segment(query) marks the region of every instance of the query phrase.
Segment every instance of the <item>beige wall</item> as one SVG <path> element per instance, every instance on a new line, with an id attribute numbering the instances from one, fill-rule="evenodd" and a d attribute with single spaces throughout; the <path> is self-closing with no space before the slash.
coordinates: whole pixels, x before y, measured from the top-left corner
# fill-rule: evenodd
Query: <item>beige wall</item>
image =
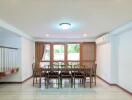
<path id="1" fill-rule="evenodd" d="M 131 28 L 127 29 L 124 28 L 123 31 L 116 32 L 118 33 L 116 34 L 111 34 L 111 41 L 108 42 L 97 46 L 97 74 L 104 79 L 110 83 L 115 84 L 117 84 L 122 87 L 126 89 L 131 92 L 132 92 L 132 59 L 132 44 L 131 46 L 132 40 L 132 30 Z M 131 26 L 132 28 L 132 25 L 128 26 L 130 27 Z M 123 28 L 119 29 L 122 30 L 122 29 Z"/>
<path id="2" fill-rule="evenodd" d="M 8 76 L 4 77 L 0 79 L 0 82 L 20 82 L 24 80 L 32 75 L 32 64 L 34 61 L 34 57 L 33 59 L 34 55 L 34 41 L 30 40 L 26 38 L 21 37 L 14 35 L 11 34 L 13 33 L 8 34 L 4 33 L 0 33 L 0 45 L 5 46 L 7 46 L 11 47 L 18 48 L 18 64 L 19 70 L 18 72 Z"/>
<path id="3" fill-rule="evenodd" d="M 25 38 L 21 38 L 21 63 L 22 77 L 22 81 L 23 81 L 28 78 L 32 75 L 32 64 L 34 61 L 34 55 L 35 43 L 32 41 Z"/>

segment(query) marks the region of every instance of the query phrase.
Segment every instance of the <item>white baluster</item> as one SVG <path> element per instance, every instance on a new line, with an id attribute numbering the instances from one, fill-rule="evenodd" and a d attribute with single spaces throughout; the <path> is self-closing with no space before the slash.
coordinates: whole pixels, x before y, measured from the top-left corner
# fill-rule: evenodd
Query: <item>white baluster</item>
<path id="1" fill-rule="evenodd" d="M 13 68 L 17 68 L 18 66 L 18 49 L 8 48 L 4 47 L 0 47 L 0 72 L 3 72 L 11 70 Z"/>
<path id="2" fill-rule="evenodd" d="M 4 56 L 3 54 L 4 58 L 4 71 L 6 71 L 6 48 L 4 48 Z"/>
<path id="3" fill-rule="evenodd" d="M 1 48 L 1 70 L 3 73 L 3 48 Z"/>
<path id="4" fill-rule="evenodd" d="M 1 49 L 3 48 L 0 48 L 0 72 L 2 72 L 2 50 Z"/>

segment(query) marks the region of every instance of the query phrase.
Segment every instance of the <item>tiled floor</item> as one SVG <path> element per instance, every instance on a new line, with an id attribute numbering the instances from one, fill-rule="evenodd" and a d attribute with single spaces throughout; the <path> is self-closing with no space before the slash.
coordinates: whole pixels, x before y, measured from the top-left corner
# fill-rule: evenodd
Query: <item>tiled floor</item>
<path id="1" fill-rule="evenodd" d="M 132 96 L 131 96 L 118 88 L 113 86 L 110 86 L 98 79 L 97 82 L 97 86 L 92 88 L 89 88 L 89 83 L 87 83 L 87 88 L 83 88 L 83 86 L 76 85 L 76 88 L 70 88 L 67 83 L 67 80 L 65 86 L 61 89 L 57 89 L 56 86 L 48 89 L 45 89 L 43 85 L 42 88 L 38 88 L 37 86 L 33 87 L 32 84 L 32 79 L 22 84 L 6 84 L 0 85 L 0 100 L 132 100 Z"/>

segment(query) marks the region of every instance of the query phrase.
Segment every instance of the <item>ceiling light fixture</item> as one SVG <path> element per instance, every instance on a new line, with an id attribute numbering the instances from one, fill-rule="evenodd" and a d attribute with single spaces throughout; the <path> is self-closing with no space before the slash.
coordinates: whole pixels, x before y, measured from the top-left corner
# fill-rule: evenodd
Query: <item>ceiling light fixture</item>
<path id="1" fill-rule="evenodd" d="M 83 34 L 84 37 L 87 37 L 89 35 L 87 34 Z"/>
<path id="2" fill-rule="evenodd" d="M 47 37 L 49 37 L 49 34 L 44 35 Z"/>
<path id="3" fill-rule="evenodd" d="M 61 23 L 59 24 L 61 29 L 66 30 L 70 28 L 71 26 L 71 24 L 69 23 Z"/>

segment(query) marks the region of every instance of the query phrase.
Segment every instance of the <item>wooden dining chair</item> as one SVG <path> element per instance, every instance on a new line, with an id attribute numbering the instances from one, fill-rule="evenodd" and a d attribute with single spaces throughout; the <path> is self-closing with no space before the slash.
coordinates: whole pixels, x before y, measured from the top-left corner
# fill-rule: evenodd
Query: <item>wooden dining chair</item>
<path id="1" fill-rule="evenodd" d="M 47 76 L 47 72 L 44 70 L 42 69 L 44 68 L 38 67 L 36 63 L 34 63 L 32 64 L 33 76 L 33 87 L 35 83 L 35 80 L 37 85 L 38 81 L 38 77 L 39 79 L 39 87 L 41 87 L 41 79 L 44 78 L 45 80 L 45 86 L 46 88 Z"/>
<path id="2" fill-rule="evenodd" d="M 33 63 L 32 66 L 32 71 L 33 83 L 33 87 L 36 82 L 37 84 L 38 79 L 36 79 L 40 76 L 38 72 L 37 71 L 36 63 Z"/>
<path id="3" fill-rule="evenodd" d="M 49 66 L 48 70 L 47 79 L 47 87 L 48 87 L 50 83 L 48 82 L 52 79 L 56 79 L 58 82 L 58 89 L 59 87 L 59 76 L 60 78 L 59 73 L 59 66 L 55 66 L 55 65 L 52 67 Z"/>
<path id="4" fill-rule="evenodd" d="M 92 83 L 95 83 L 96 86 L 96 76 L 97 64 L 93 64 L 92 67 L 92 76 L 91 74 L 92 78 Z"/>
<path id="5" fill-rule="evenodd" d="M 41 87 L 42 81 L 40 81 L 44 78 L 45 89 L 46 88 L 48 88 L 48 84 L 47 80 L 48 76 L 48 68 L 39 68 L 40 75 L 39 78 L 39 87 Z"/>
<path id="6" fill-rule="evenodd" d="M 63 79 L 69 79 L 69 80 L 71 83 L 71 89 L 73 85 L 73 78 L 71 68 L 64 66 L 61 67 L 60 78 L 60 84 L 62 89 L 62 83 Z"/>
<path id="7" fill-rule="evenodd" d="M 91 89 L 92 85 L 92 77 L 93 79 L 92 74 L 93 70 L 92 66 L 87 66 L 89 67 L 85 67 L 85 71 L 86 79 L 88 78 L 89 79 L 90 87 Z"/>
<path id="8" fill-rule="evenodd" d="M 78 79 L 82 80 L 82 82 L 84 86 L 85 89 L 85 84 L 86 78 L 84 70 L 86 69 L 82 70 L 79 65 L 75 65 L 72 73 L 73 77 L 74 89 L 75 87 L 75 80 Z"/>

